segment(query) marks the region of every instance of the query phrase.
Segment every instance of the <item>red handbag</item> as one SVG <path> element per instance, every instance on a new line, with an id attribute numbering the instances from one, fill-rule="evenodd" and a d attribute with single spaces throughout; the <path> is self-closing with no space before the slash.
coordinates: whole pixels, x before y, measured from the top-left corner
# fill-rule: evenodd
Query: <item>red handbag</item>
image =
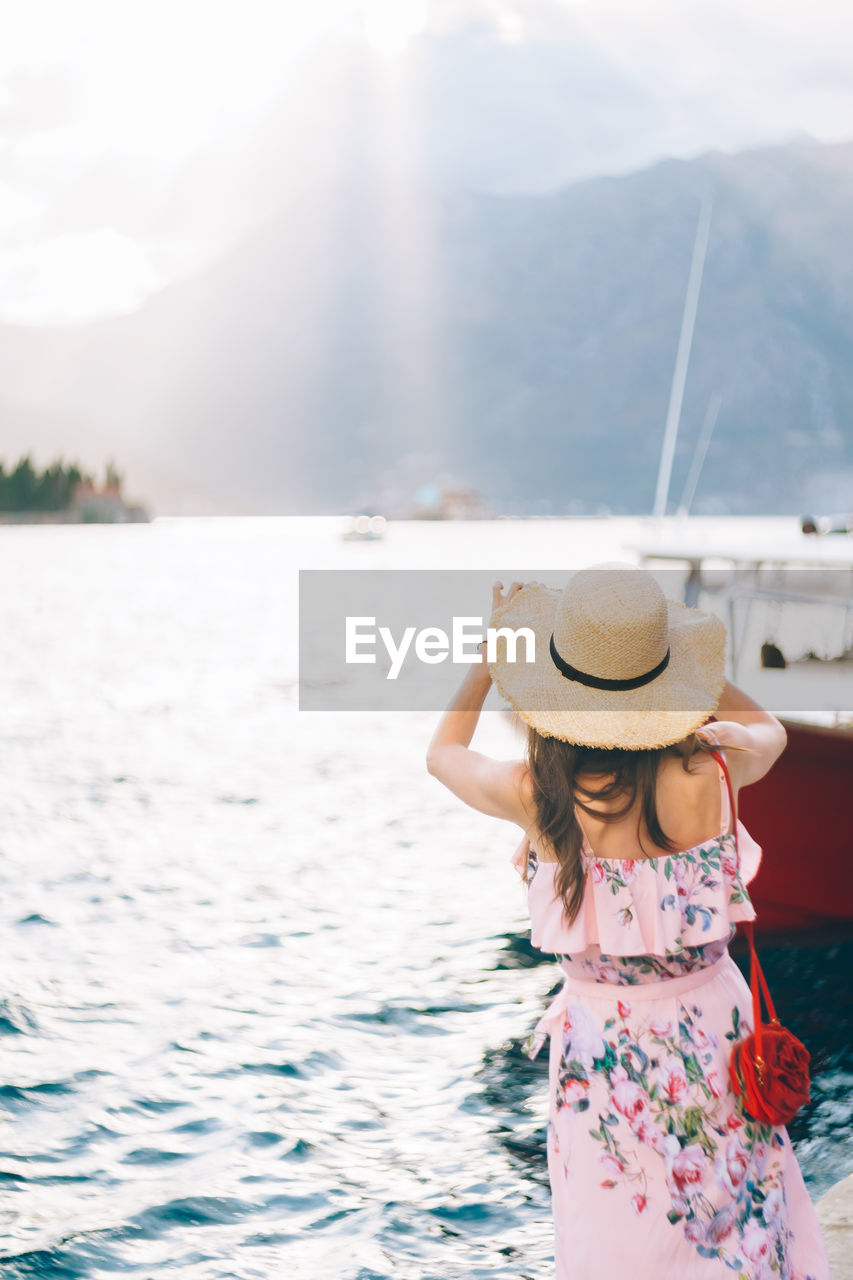
<path id="1" fill-rule="evenodd" d="M 755 948 L 753 921 L 744 921 L 744 929 L 750 946 L 750 981 L 753 1009 L 753 1032 L 734 1046 L 729 1069 L 731 1084 L 736 1095 L 742 1096 L 744 1109 L 754 1119 L 764 1124 L 777 1126 L 788 1124 L 802 1106 L 810 1100 L 809 1052 L 794 1035 L 780 1024 Z M 713 751 L 713 755 L 723 771 L 728 789 L 739 865 L 737 819 L 733 792 L 726 762 L 720 753 Z M 761 1023 L 761 995 L 763 995 L 770 1023 Z"/>

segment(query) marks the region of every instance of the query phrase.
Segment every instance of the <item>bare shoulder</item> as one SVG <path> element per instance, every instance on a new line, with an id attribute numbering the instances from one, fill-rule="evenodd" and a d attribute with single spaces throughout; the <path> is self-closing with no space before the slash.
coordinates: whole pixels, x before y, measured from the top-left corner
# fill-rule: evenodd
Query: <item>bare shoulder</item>
<path id="1" fill-rule="evenodd" d="M 719 769 L 716 761 L 710 753 L 700 749 L 688 757 L 686 764 L 681 754 L 667 753 L 661 756 L 659 767 L 659 775 L 683 782 L 686 787 L 699 780 L 719 776 Z"/>
<path id="2" fill-rule="evenodd" d="M 535 811 L 535 790 L 533 780 L 528 767 L 523 761 L 518 761 L 518 771 L 516 777 L 520 797 L 525 807 Z"/>
<path id="3" fill-rule="evenodd" d="M 659 762 L 657 781 L 657 791 L 664 797 L 677 798 L 681 803 L 703 807 L 707 800 L 718 792 L 720 774 L 717 762 L 710 754 L 699 750 L 688 759 L 687 765 L 679 755 L 664 755 Z"/>
<path id="4" fill-rule="evenodd" d="M 661 759 L 658 768 L 655 799 L 658 819 L 665 834 L 679 849 L 689 849 L 717 834 L 721 829 L 722 807 L 720 772 L 717 762 L 711 755 L 700 750 L 685 760 L 678 754 L 665 754 Z"/>
<path id="5" fill-rule="evenodd" d="M 526 763 L 522 761 L 517 764 L 514 782 L 516 787 L 520 809 L 520 821 L 527 831 L 535 827 L 538 812 L 536 800 L 535 786 L 529 769 Z"/>
<path id="6" fill-rule="evenodd" d="M 536 790 L 531 773 L 526 763 L 521 763 L 517 778 L 518 793 L 520 806 L 520 815 L 518 821 L 523 827 L 531 846 L 535 847 L 539 861 L 559 861 L 549 842 L 541 833 L 538 826 L 539 814 L 536 796 Z"/>

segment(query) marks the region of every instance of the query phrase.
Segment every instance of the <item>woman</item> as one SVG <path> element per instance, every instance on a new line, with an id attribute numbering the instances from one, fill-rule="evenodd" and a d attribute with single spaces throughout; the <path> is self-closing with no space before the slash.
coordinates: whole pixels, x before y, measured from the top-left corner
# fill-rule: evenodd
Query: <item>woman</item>
<path id="1" fill-rule="evenodd" d="M 433 736 L 427 768 L 469 806 L 517 824 L 525 833 L 513 862 L 528 884 L 533 945 L 559 956 L 566 982 L 527 1041 L 531 1058 L 550 1033 L 547 1157 L 551 1185 L 557 1280 L 703 1279 L 826 1280 L 831 1276 L 819 1226 L 786 1131 L 752 1121 L 732 1091 L 727 1068 L 732 1045 L 751 1032 L 750 992 L 727 949 L 736 921 L 755 917 L 747 890 L 762 853 L 740 823 L 735 837 L 725 781 L 711 748 L 721 747 L 735 791 L 762 778 L 785 748 L 786 732 L 778 720 L 724 680 L 724 626 L 717 618 L 666 600 L 652 575 L 634 567 L 605 565 L 577 572 L 562 593 L 535 584 L 495 587 L 492 625 L 533 631 L 536 661 L 513 661 L 502 641 L 494 661 L 473 665 Z M 528 727 L 527 761 L 499 762 L 468 748 L 492 678 Z"/>

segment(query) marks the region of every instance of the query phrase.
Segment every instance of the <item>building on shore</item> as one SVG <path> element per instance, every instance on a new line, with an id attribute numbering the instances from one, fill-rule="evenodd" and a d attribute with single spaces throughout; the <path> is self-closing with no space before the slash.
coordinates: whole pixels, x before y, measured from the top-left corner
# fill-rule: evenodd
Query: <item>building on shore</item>
<path id="1" fill-rule="evenodd" d="M 493 514 L 480 493 L 471 487 L 449 485 L 424 484 L 418 491 L 409 513 L 409 518 L 421 520 L 427 519 L 438 520 L 480 520 L 493 518 Z"/>
<path id="2" fill-rule="evenodd" d="M 74 487 L 70 504 L 66 512 L 69 522 L 92 523 L 106 523 L 147 522 L 149 517 L 144 507 L 139 504 L 126 502 L 121 492 L 120 479 L 111 476 L 104 485 L 99 488 L 88 480 L 78 481 Z"/>

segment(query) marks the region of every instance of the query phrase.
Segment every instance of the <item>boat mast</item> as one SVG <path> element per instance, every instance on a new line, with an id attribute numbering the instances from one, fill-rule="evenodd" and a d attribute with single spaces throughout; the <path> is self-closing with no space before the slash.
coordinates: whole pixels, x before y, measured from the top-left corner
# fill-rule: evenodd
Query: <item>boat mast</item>
<path id="1" fill-rule="evenodd" d="M 654 517 L 659 519 L 665 515 L 686 378 L 711 222 L 713 197 L 708 193 L 703 199 L 696 234 L 670 396 L 653 511 Z"/>
<path id="2" fill-rule="evenodd" d="M 689 513 L 701 473 L 722 402 L 722 395 L 717 390 L 710 400 L 700 436 L 695 449 L 691 467 L 677 512 L 678 517 L 684 517 Z"/>

